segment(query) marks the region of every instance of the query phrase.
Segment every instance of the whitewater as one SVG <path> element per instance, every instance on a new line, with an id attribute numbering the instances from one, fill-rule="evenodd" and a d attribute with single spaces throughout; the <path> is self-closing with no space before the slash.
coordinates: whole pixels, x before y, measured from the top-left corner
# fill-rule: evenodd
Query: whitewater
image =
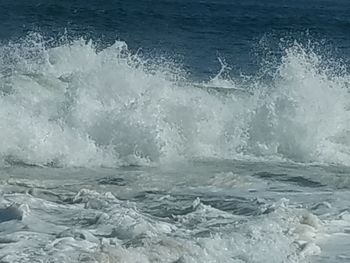
<path id="1" fill-rule="evenodd" d="M 116 167 L 123 165 L 156 164 L 187 159 L 262 159 L 286 160 L 304 163 L 335 164 L 350 165 L 349 90 L 350 77 L 344 66 L 323 58 L 310 47 L 295 43 L 286 49 L 279 65 L 272 67 L 270 71 L 264 65 L 265 76 L 244 76 L 240 79 L 224 78 L 227 65 L 223 64 L 220 72 L 208 81 L 199 83 L 188 80 L 182 69 L 169 62 L 150 62 L 128 51 L 126 43 L 118 42 L 102 50 L 97 50 L 92 41 L 77 40 L 49 48 L 39 35 L 31 35 L 18 43 L 1 46 L 1 138 L 0 156 L 3 163 L 20 163 L 30 165 L 61 167 L 80 167 L 93 166 Z"/>
<path id="2" fill-rule="evenodd" d="M 350 228 L 349 196 L 350 148 L 350 75 L 344 62 L 322 52 L 317 44 L 294 41 L 284 45 L 282 57 L 264 61 L 256 74 L 231 77 L 231 66 L 222 58 L 217 58 L 222 70 L 204 80 L 194 80 L 178 62 L 162 58 L 147 58 L 128 49 L 127 43 L 120 41 L 101 47 L 99 43 L 85 38 L 49 40 L 39 34 L 33 33 L 19 40 L 2 43 L 0 51 L 0 262 L 327 262 L 350 262 Z"/>

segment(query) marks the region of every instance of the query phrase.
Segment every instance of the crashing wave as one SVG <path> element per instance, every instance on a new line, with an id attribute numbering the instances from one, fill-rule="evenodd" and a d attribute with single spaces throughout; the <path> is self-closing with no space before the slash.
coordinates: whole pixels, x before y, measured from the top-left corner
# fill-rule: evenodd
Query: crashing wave
<path id="1" fill-rule="evenodd" d="M 126 44 L 118 41 L 103 50 L 98 50 L 91 41 L 79 40 L 65 43 L 49 48 L 41 38 L 31 36 L 18 44 L 10 43 L 0 47 L 0 158 L 3 164 L 24 164 L 62 166 L 112 166 L 171 162 L 180 159 L 199 159 L 214 158 L 227 159 L 252 158 L 285 159 L 300 162 L 336 163 L 350 166 L 350 151 L 349 76 L 345 69 L 327 66 L 327 61 L 310 49 L 298 44 L 286 49 L 280 63 L 269 81 L 252 77 L 248 85 L 239 79 L 224 78 L 222 72 L 208 82 L 196 83 L 183 77 L 180 70 L 173 70 L 166 64 L 152 65 L 129 51 Z"/>

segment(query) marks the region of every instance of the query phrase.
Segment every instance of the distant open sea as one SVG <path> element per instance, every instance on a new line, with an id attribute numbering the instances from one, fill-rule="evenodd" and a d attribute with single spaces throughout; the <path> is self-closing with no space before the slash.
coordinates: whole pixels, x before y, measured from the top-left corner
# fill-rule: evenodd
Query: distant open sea
<path id="1" fill-rule="evenodd" d="M 157 0 L 102 1 L 60 0 L 0 0 L 0 262 L 51 262 L 141 262 L 192 263 L 196 262 L 279 263 L 313 262 L 334 263 L 350 262 L 350 0 L 263 0 Z"/>

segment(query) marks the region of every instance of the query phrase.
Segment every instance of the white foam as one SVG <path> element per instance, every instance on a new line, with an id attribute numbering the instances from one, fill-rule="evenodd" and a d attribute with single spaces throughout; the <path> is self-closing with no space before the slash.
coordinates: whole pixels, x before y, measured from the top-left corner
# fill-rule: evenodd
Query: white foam
<path id="1" fill-rule="evenodd" d="M 209 82 L 200 84 L 202 88 L 181 76 L 181 70 L 172 70 L 166 65 L 148 67 L 143 60 L 129 52 L 125 43 L 119 42 L 98 52 L 92 43 L 81 40 L 65 43 L 53 48 L 45 47 L 45 42 L 38 36 L 30 36 L 18 44 L 2 45 L 0 52 L 1 64 L 0 95 L 0 155 L 3 163 L 23 163 L 39 165 L 70 166 L 117 166 L 125 164 L 142 164 L 172 162 L 179 159 L 223 158 L 227 159 L 242 158 L 288 159 L 293 161 L 350 164 L 349 109 L 348 76 L 347 72 L 327 69 L 327 61 L 310 50 L 297 44 L 287 50 L 272 80 L 268 85 L 262 80 L 250 80 L 249 92 L 238 84 L 240 80 L 224 79 L 220 73 Z"/>
<path id="2" fill-rule="evenodd" d="M 35 260 L 58 262 L 76 262 L 83 258 L 89 262 L 226 262 L 302 262 L 319 251 L 313 239 L 306 242 L 298 241 L 300 237 L 305 231 L 300 231 L 301 220 L 305 210 L 289 207 L 285 200 L 270 205 L 272 210 L 268 213 L 253 217 L 236 215 L 202 204 L 199 198 L 195 199 L 193 205 L 193 211 L 183 215 L 174 216 L 173 220 L 154 217 L 139 211 L 133 202 L 119 200 L 110 193 L 101 193 L 92 190 L 82 189 L 74 197 L 71 204 L 59 204 L 25 194 L 7 194 L 3 197 L 9 201 L 24 204 L 30 208 L 21 221 L 12 221 L 12 226 L 7 225 L 7 232 L 2 232 L 3 241 L 0 256 L 5 260 L 12 261 L 31 262 Z M 98 201 L 98 206 L 91 204 Z M 4 239 L 13 240 L 6 243 Z M 294 231 L 299 228 L 299 232 Z"/>

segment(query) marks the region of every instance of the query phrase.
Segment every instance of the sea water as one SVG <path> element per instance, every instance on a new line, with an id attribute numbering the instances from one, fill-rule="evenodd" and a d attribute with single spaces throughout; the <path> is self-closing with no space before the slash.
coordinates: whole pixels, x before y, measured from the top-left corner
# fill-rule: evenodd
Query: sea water
<path id="1" fill-rule="evenodd" d="M 1 1 L 0 9 L 0 262 L 328 262 L 350 262 L 350 92 L 349 60 L 350 56 L 350 3 L 340 0 L 335 3 L 327 0 L 295 1 L 162 0 L 158 1 L 37 1 Z"/>

